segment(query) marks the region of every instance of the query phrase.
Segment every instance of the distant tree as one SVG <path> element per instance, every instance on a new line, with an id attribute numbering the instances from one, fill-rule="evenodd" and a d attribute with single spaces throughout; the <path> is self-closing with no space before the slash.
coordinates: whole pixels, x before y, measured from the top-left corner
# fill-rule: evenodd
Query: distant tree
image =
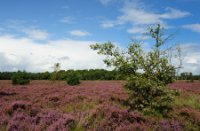
<path id="1" fill-rule="evenodd" d="M 192 72 L 190 72 L 189 75 L 189 80 L 190 82 L 194 82 L 194 80 Z"/>
<path id="2" fill-rule="evenodd" d="M 54 70 L 51 76 L 51 80 L 58 80 L 59 78 L 59 73 L 58 73 L 61 67 L 60 63 L 55 63 L 53 69 L 54 67 Z"/>
<path id="3" fill-rule="evenodd" d="M 147 113 L 158 112 L 164 114 L 169 111 L 171 107 L 172 101 L 173 103 L 172 91 L 164 86 L 171 82 L 175 79 L 176 67 L 169 62 L 169 58 L 167 54 L 169 48 L 166 49 L 164 45 L 169 38 L 169 36 L 163 39 L 163 30 L 159 24 L 155 27 L 149 27 L 149 35 L 155 40 L 155 44 L 152 50 L 148 52 L 142 50 L 140 43 L 134 42 L 127 47 L 129 48 L 125 51 L 116 46 L 109 42 L 102 44 L 95 44 L 90 46 L 93 50 L 97 50 L 99 54 L 107 56 L 104 62 L 108 66 L 114 66 L 116 70 L 120 72 L 127 77 L 128 82 L 125 87 L 131 91 L 129 101 L 130 107 Z"/>

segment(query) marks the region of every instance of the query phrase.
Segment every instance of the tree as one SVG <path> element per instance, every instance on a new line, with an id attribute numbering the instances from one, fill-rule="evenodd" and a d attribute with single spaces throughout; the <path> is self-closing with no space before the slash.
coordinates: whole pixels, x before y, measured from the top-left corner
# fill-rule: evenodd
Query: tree
<path id="1" fill-rule="evenodd" d="M 175 75 L 176 69 L 169 61 L 167 53 L 170 48 L 165 48 L 163 46 L 170 37 L 170 36 L 163 38 L 164 35 L 163 30 L 159 24 L 157 26 L 149 28 L 149 34 L 155 41 L 155 43 L 152 50 L 146 53 L 142 48 L 140 43 L 134 42 L 128 46 L 127 50 L 123 50 L 109 42 L 102 44 L 95 44 L 90 46 L 93 50 L 97 50 L 97 53 L 103 55 L 108 56 L 104 59 L 104 63 L 108 66 L 114 66 L 116 70 L 120 72 L 127 77 L 127 83 L 125 87 L 131 91 L 130 96 L 128 101 L 131 108 L 132 108 L 146 112 L 146 113 L 157 112 L 164 114 L 171 108 L 171 104 L 173 101 L 172 92 L 168 88 L 164 87 L 169 83 L 173 82 Z"/>
<path id="2" fill-rule="evenodd" d="M 59 71 L 61 67 L 60 63 L 55 63 L 54 66 L 54 72 L 58 72 Z"/>
<path id="3" fill-rule="evenodd" d="M 189 76 L 190 82 L 194 82 L 193 75 L 191 71 L 189 74 Z"/>
<path id="4" fill-rule="evenodd" d="M 58 73 L 61 67 L 60 63 L 55 63 L 53 69 L 54 67 L 54 72 L 52 73 L 51 80 L 58 80 L 59 76 L 59 73 Z"/>

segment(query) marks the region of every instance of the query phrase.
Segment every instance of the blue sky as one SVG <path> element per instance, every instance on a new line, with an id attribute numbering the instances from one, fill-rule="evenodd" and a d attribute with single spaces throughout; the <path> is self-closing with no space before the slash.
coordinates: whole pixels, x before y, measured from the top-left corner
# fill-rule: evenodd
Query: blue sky
<path id="1" fill-rule="evenodd" d="M 91 68 L 106 68 L 102 61 L 101 61 L 103 57 L 97 55 L 89 49 L 89 45 L 98 42 L 110 41 L 124 48 L 131 42 L 131 39 L 141 40 L 149 47 L 151 46 L 152 42 L 149 36 L 144 35 L 148 26 L 159 23 L 165 28 L 167 33 L 174 33 L 174 39 L 169 42 L 174 43 L 180 43 L 182 48 L 184 63 L 182 71 L 190 71 L 196 74 L 200 74 L 200 69 L 198 68 L 200 65 L 200 16 L 199 12 L 200 0 L 125 0 L 44 0 L 2 0 L 0 6 L 0 63 L 1 61 L 0 71 L 12 71 L 25 69 L 25 70 L 34 72 L 41 71 L 52 70 L 52 65 L 57 62 L 61 63 L 63 69 L 67 69 L 72 68 L 76 69 Z"/>

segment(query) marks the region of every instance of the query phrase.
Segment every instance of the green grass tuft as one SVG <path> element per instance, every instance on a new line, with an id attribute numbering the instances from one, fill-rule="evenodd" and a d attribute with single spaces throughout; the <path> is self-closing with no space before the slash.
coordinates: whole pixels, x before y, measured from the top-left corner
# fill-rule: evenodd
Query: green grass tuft
<path id="1" fill-rule="evenodd" d="M 175 106 L 179 106 L 180 107 L 184 106 L 193 108 L 194 109 L 200 110 L 200 95 L 194 94 L 184 94 L 186 93 L 182 94 L 179 96 L 175 97 Z"/>

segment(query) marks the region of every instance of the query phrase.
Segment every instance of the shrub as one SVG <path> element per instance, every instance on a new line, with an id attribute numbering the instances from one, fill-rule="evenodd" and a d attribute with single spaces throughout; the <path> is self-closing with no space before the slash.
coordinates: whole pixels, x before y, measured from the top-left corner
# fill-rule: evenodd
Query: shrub
<path id="1" fill-rule="evenodd" d="M 152 81 L 151 79 L 146 78 L 142 76 L 132 76 L 128 81 L 125 87 L 131 91 L 128 101 L 128 103 L 132 109 L 136 109 L 145 113 L 146 114 L 158 113 L 161 114 L 165 115 L 171 109 L 173 100 L 173 91 L 172 91 L 161 84 L 162 83 L 158 84 L 159 82 Z"/>
<path id="2" fill-rule="evenodd" d="M 70 73 L 67 79 L 67 84 L 69 85 L 73 85 L 71 86 L 76 85 L 80 84 L 80 80 L 79 76 L 75 73 L 71 73 L 71 75 Z"/>
<path id="3" fill-rule="evenodd" d="M 12 76 L 12 84 L 17 85 L 25 85 L 30 83 L 29 75 L 24 71 L 22 72 L 18 71 L 17 73 Z"/>

